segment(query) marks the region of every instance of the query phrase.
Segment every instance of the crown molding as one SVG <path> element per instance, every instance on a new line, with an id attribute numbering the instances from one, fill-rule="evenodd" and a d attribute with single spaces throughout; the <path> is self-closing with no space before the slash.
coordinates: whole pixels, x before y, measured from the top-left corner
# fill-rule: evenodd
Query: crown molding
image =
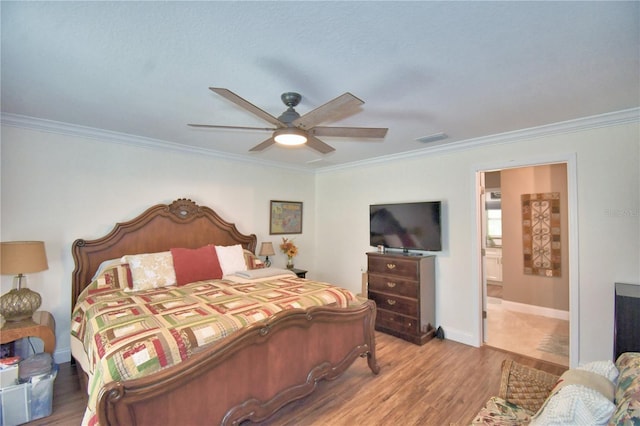
<path id="1" fill-rule="evenodd" d="M 415 150 L 340 165 L 330 166 L 318 169 L 317 173 L 324 173 L 351 168 L 383 163 L 395 160 L 412 158 L 440 153 L 447 153 L 473 149 L 484 146 L 511 143 L 553 135 L 578 132 L 597 128 L 608 127 L 630 123 L 640 123 L 640 107 L 623 110 L 555 123 L 487 136 L 452 142 L 443 142 L 439 144 Z"/>
<path id="2" fill-rule="evenodd" d="M 9 113 L 1 113 L 0 120 L 2 125 L 32 130 L 66 135 L 140 147 L 204 155 L 226 160 L 237 161 L 282 169 L 288 169 L 313 174 L 313 171 L 299 166 L 289 165 L 257 158 L 249 158 L 245 156 L 232 154 L 205 148 L 197 147 L 151 138 L 73 124 L 44 119 Z"/>
<path id="3" fill-rule="evenodd" d="M 382 163 L 421 156 L 467 150 L 490 145 L 511 143 L 553 135 L 576 132 L 636 122 L 640 122 L 640 108 L 633 108 L 624 110 L 508 132 L 460 141 L 446 142 L 416 150 L 337 165 L 332 165 L 311 170 L 303 167 L 227 153 L 210 149 L 185 145 L 167 141 L 89 127 L 9 113 L 1 113 L 0 118 L 2 125 L 80 137 L 147 148 L 168 150 L 209 156 L 227 160 L 243 162 L 282 169 L 287 169 L 305 173 L 318 174 Z"/>

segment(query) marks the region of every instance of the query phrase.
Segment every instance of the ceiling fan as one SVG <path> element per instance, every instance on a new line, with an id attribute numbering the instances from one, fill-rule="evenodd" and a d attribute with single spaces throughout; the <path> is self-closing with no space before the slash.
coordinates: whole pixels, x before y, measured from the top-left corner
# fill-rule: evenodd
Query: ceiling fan
<path id="1" fill-rule="evenodd" d="M 266 112 L 227 89 L 211 87 L 209 89 L 223 97 L 275 126 L 270 128 L 197 124 L 188 124 L 192 127 L 273 131 L 273 135 L 266 140 L 250 149 L 249 151 L 261 151 L 276 143 L 286 145 L 299 145 L 306 144 L 310 147 L 324 154 L 334 151 L 333 147 L 320 140 L 316 136 L 362 138 L 385 138 L 388 128 L 334 127 L 317 126 L 319 124 L 329 120 L 336 120 L 341 118 L 354 108 L 364 104 L 364 102 L 348 92 L 301 116 L 294 108 L 298 105 L 302 97 L 299 93 L 288 92 L 281 95 L 281 100 L 289 108 L 277 118 Z"/>

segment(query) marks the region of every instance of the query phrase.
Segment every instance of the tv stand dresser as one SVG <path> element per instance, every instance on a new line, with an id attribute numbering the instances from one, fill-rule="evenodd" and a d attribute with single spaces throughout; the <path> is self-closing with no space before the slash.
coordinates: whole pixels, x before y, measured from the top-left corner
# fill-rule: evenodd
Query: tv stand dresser
<path id="1" fill-rule="evenodd" d="M 401 338 L 419 345 L 423 345 L 435 336 L 435 256 L 410 255 L 399 253 L 385 253 L 372 252 L 367 253 L 368 261 L 368 298 L 376 302 L 377 310 L 375 329 Z"/>

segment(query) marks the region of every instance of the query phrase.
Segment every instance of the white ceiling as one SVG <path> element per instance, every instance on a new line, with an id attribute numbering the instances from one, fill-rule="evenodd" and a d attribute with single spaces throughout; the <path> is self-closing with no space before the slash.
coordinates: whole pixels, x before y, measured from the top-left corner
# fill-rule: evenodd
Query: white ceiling
<path id="1" fill-rule="evenodd" d="M 417 138 L 441 132 L 450 135 L 445 144 L 632 108 L 640 106 L 640 2 L 340 2 L 217 2 L 0 2 L 2 25 L 2 116 L 18 115 L 62 122 L 163 141 L 288 166 L 320 168 L 426 148 Z M 337 150 L 324 156 L 307 147 L 289 148 L 274 146 L 258 154 L 247 151 L 270 136 L 268 132 L 193 129 L 187 123 L 270 127 L 266 123 L 207 89 L 211 86 L 227 88 L 275 116 L 286 110 L 280 99 L 281 92 L 296 91 L 304 97 L 297 111 L 303 114 L 347 91 L 366 101 L 360 111 L 332 125 L 390 128 L 384 141 L 352 141 L 340 138 L 321 138 Z"/>

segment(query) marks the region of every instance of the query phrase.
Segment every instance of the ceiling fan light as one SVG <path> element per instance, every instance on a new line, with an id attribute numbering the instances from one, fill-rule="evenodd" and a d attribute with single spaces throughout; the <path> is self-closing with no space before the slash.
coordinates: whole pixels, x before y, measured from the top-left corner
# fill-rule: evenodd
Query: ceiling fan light
<path id="1" fill-rule="evenodd" d="M 283 145 L 292 145 L 290 146 L 305 144 L 307 141 L 306 133 L 302 130 L 297 128 L 283 128 L 275 131 L 273 137 L 276 142 Z"/>

